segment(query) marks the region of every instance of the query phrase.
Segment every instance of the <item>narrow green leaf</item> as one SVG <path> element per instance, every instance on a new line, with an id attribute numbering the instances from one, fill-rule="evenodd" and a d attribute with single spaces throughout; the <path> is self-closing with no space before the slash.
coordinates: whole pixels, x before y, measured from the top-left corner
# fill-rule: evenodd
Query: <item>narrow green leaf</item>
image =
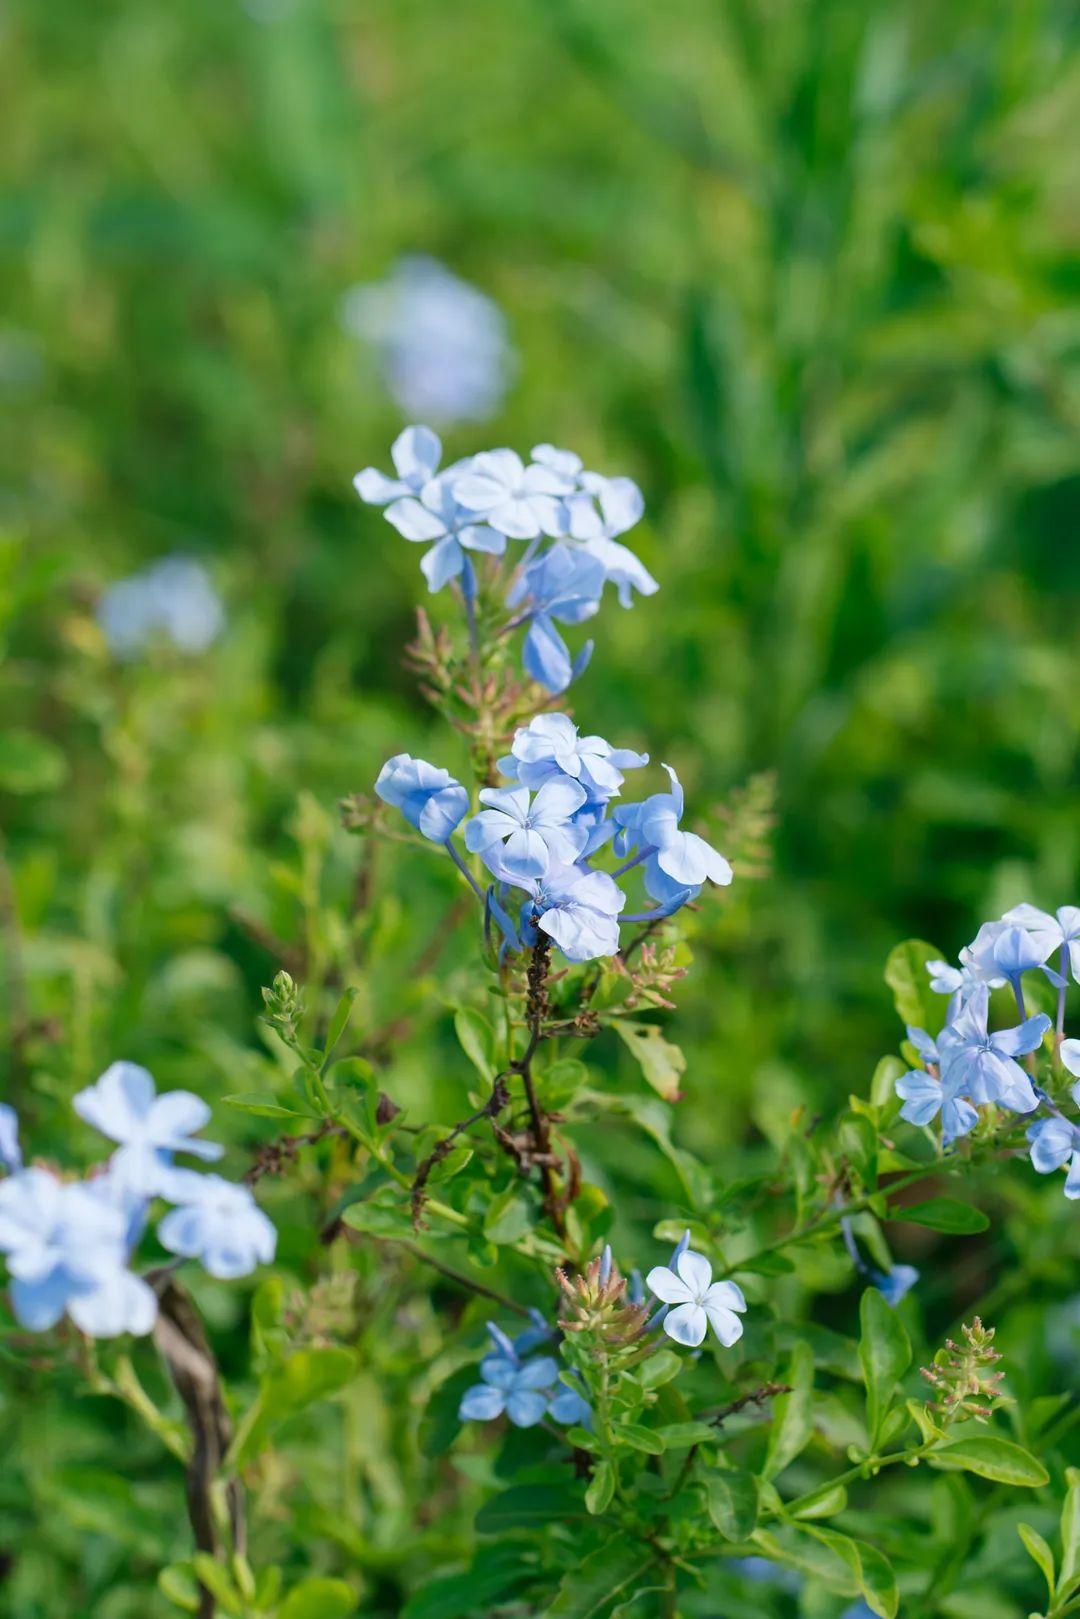
<path id="1" fill-rule="evenodd" d="M 278 1119 L 300 1120 L 317 1116 L 303 1113 L 283 1105 L 270 1093 L 250 1093 L 225 1096 L 222 1100 L 224 1104 L 242 1112 L 257 1116 Z"/>
<path id="2" fill-rule="evenodd" d="M 617 1438 L 632 1448 L 647 1454 L 656 1455 L 664 1454 L 665 1441 L 662 1435 L 640 1425 L 629 1423 L 621 1423 L 615 1431 Z"/>
<path id="3" fill-rule="evenodd" d="M 1042 1572 L 1047 1584 L 1049 1597 L 1053 1598 L 1055 1590 L 1055 1566 L 1052 1550 L 1044 1538 L 1030 1526 L 1022 1522 L 1017 1522 L 1017 1531 L 1029 1555 Z"/>
<path id="4" fill-rule="evenodd" d="M 1060 1573 L 1060 1584 L 1064 1593 L 1080 1573 L 1080 1470 L 1070 1467 L 1065 1471 L 1068 1487 L 1061 1515 L 1060 1525 L 1062 1545 L 1062 1561 Z"/>
<path id="5" fill-rule="evenodd" d="M 597 1465 L 585 1494 L 586 1507 L 590 1514 L 597 1515 L 603 1513 L 610 1504 L 614 1494 L 616 1479 L 613 1466 L 608 1460 L 602 1460 Z"/>
<path id="6" fill-rule="evenodd" d="M 953 1441 L 929 1454 L 928 1459 L 935 1467 L 968 1471 L 996 1482 L 1021 1487 L 1038 1488 L 1048 1482 L 1050 1476 L 1043 1464 L 1017 1444 L 994 1435 L 976 1435 Z"/>
<path id="7" fill-rule="evenodd" d="M 654 1024 L 620 1018 L 613 1021 L 611 1026 L 633 1053 L 640 1065 L 645 1078 L 664 1100 L 671 1102 L 678 1101 L 680 1094 L 680 1083 L 686 1068 L 686 1059 L 680 1048 L 667 1040 L 659 1027 Z"/>
<path id="8" fill-rule="evenodd" d="M 773 1404 L 773 1418 L 762 1476 L 766 1481 L 774 1478 L 798 1456 L 810 1439 L 813 1429 L 813 1408 L 812 1401 L 814 1368 L 813 1353 L 808 1343 L 800 1342 L 794 1345 L 787 1380 L 791 1385 L 791 1392 L 776 1398 Z"/>
<path id="9" fill-rule="evenodd" d="M 497 1071 L 494 1054 L 496 1041 L 493 1029 L 481 1012 L 471 1007 L 462 1007 L 455 1013 L 454 1022 L 455 1033 L 462 1049 L 484 1080 L 490 1083 L 494 1078 Z"/>
<path id="10" fill-rule="evenodd" d="M 945 1233 L 962 1235 L 979 1233 L 989 1227 L 989 1219 L 982 1211 L 955 1199 L 944 1197 L 935 1197 L 924 1202 L 906 1207 L 898 1204 L 890 1206 L 886 1218 L 891 1221 L 913 1223 Z"/>
<path id="11" fill-rule="evenodd" d="M 192 1566 L 198 1580 L 227 1614 L 231 1616 L 241 1616 L 244 1610 L 243 1600 L 225 1568 L 208 1553 L 196 1552 L 192 1558 Z"/>
<path id="12" fill-rule="evenodd" d="M 345 990 L 338 1003 L 329 1025 L 322 1060 L 322 1066 L 324 1070 L 348 1024 L 358 992 L 357 988 L 351 987 Z"/>
<path id="13" fill-rule="evenodd" d="M 863 1293 L 860 1308 L 861 1331 L 859 1353 L 867 1395 L 868 1426 L 872 1444 L 876 1443 L 883 1417 L 888 1409 L 896 1386 L 911 1363 L 911 1349 L 907 1334 L 899 1317 L 876 1288 L 866 1288 Z"/>
<path id="14" fill-rule="evenodd" d="M 687 1449 L 695 1445 L 715 1440 L 717 1436 L 717 1429 L 710 1424 L 696 1421 L 688 1421 L 663 1425 L 658 1431 L 666 1450 Z"/>

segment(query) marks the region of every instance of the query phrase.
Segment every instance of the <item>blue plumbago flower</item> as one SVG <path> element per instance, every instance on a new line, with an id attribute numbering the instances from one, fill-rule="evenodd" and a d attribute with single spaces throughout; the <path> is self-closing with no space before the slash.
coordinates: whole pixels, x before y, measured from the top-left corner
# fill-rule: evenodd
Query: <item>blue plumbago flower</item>
<path id="1" fill-rule="evenodd" d="M 14 1109 L 7 1104 L 0 1103 L 0 1167 L 9 1172 L 18 1171 L 22 1165 L 22 1155 L 19 1140 L 18 1118 Z"/>
<path id="2" fill-rule="evenodd" d="M 7 1257 L 12 1307 L 19 1323 L 31 1331 L 47 1331 L 66 1313 L 80 1330 L 93 1337 L 111 1337 L 128 1332 L 141 1335 L 151 1331 L 157 1314 L 157 1299 L 148 1284 L 127 1270 L 127 1222 L 118 1203 L 92 1184 L 65 1183 L 41 1169 L 31 1168 L 13 1175 L 0 1184 L 0 1249 Z"/>
<path id="3" fill-rule="evenodd" d="M 540 1310 L 532 1307 L 528 1311 L 532 1325 L 516 1335 L 512 1342 L 513 1351 L 518 1357 L 522 1357 L 541 1344 L 550 1340 L 555 1334 L 555 1329 L 548 1321 Z M 498 1330 L 493 1323 L 488 1323 L 488 1330 L 493 1334 Z"/>
<path id="4" fill-rule="evenodd" d="M 492 1354 L 484 1358 L 480 1367 L 482 1382 L 465 1391 L 459 1406 L 459 1420 L 492 1420 L 505 1412 L 512 1425 L 523 1428 L 535 1426 L 547 1413 L 551 1391 L 558 1378 L 558 1365 L 552 1357 L 541 1357 L 522 1363 L 504 1354 Z"/>
<path id="5" fill-rule="evenodd" d="M 923 1070 L 913 1070 L 896 1080 L 895 1092 L 904 1102 L 899 1115 L 909 1122 L 921 1126 L 929 1125 L 940 1111 L 942 1118 L 942 1139 L 946 1144 L 969 1133 L 978 1121 L 977 1110 L 963 1097 L 961 1081 L 946 1082 Z"/>
<path id="6" fill-rule="evenodd" d="M 444 769 L 402 753 L 393 757 L 383 766 L 375 783 L 375 791 L 383 801 L 400 810 L 410 824 L 432 842 L 446 843 L 469 809 L 469 796 L 465 788 Z"/>
<path id="7" fill-rule="evenodd" d="M 1044 963 L 1056 950 L 1059 954 L 1061 972 L 1068 964 L 1075 980 L 1080 984 L 1080 906 L 1060 906 L 1053 915 L 1026 903 L 1010 909 L 1002 918 L 1005 923 L 1024 929 L 1032 935 L 1036 952 Z"/>
<path id="8" fill-rule="evenodd" d="M 1038 1120 L 1027 1128 L 1027 1138 L 1030 1144 L 1030 1156 L 1033 1167 L 1041 1174 L 1048 1174 L 1068 1165 L 1064 1194 L 1071 1200 L 1080 1199 L 1080 1129 L 1056 1111 L 1051 1117 Z M 1073 1088 L 1073 1098 L 1080 1106 L 1080 1086 Z"/>
<path id="9" fill-rule="evenodd" d="M 450 491 L 446 474 L 425 484 L 419 497 L 407 496 L 393 501 L 385 511 L 386 518 L 407 540 L 418 542 L 434 542 L 420 563 L 431 592 L 436 592 L 452 579 L 460 578 L 466 595 L 474 596 L 476 588 L 472 565 L 467 552 L 477 552 L 500 556 L 506 551 L 506 537 L 494 528 L 476 521 L 475 516 L 457 503 Z"/>
<path id="10" fill-rule="evenodd" d="M 176 1205 L 158 1225 L 158 1238 L 169 1253 L 198 1260 L 212 1277 L 231 1280 L 248 1274 L 260 1263 L 269 1263 L 275 1256 L 277 1234 L 274 1225 L 258 1206 L 248 1187 L 228 1181 L 215 1174 L 201 1175 L 189 1170 L 174 1171 L 168 1183 L 167 1195 Z"/>
<path id="11" fill-rule="evenodd" d="M 578 1388 L 568 1380 L 575 1374 L 563 1373 L 548 1406 L 548 1413 L 556 1422 L 566 1425 L 578 1425 L 587 1429 L 591 1426 L 592 1408 Z"/>
<path id="12" fill-rule="evenodd" d="M 640 803 L 615 806 L 611 816 L 619 827 L 615 847 L 620 854 L 632 852 L 640 843 L 645 861 L 645 885 L 649 894 L 662 904 L 676 901 L 685 890 L 685 898 L 694 898 L 707 879 L 724 886 L 732 881 L 733 873 L 729 862 L 704 839 L 693 833 L 681 830 L 680 823 L 684 810 L 684 795 L 676 771 L 665 764 L 672 786 L 671 792 L 656 794 Z"/>
<path id="13" fill-rule="evenodd" d="M 1038 1105 L 1029 1077 L 1014 1059 L 1037 1049 L 1050 1025 L 1050 1019 L 1044 1014 L 1037 1014 L 1016 1027 L 990 1033 L 987 1027 L 989 991 L 984 983 L 975 987 L 956 1019 L 945 1027 L 938 1040 L 943 1083 L 979 1104 L 999 1102 L 1017 1112 L 1030 1112 Z"/>
<path id="14" fill-rule="evenodd" d="M 555 624 L 575 625 L 586 621 L 597 613 L 605 579 L 603 565 L 583 550 L 557 543 L 525 568 L 506 598 L 511 607 L 520 607 L 530 620 L 522 654 L 525 672 L 551 692 L 562 692 L 582 671 L 592 650 L 590 642 L 574 660 Z"/>
<path id="15" fill-rule="evenodd" d="M 354 475 L 353 483 L 357 493 L 366 504 L 387 505 L 403 498 L 419 496 L 424 488 L 435 476 L 443 448 L 439 436 L 426 426 L 410 426 L 400 434 L 391 447 L 391 456 L 397 476 L 389 477 L 371 466 Z"/>
<path id="16" fill-rule="evenodd" d="M 502 311 L 486 294 L 460 278 L 439 261 L 424 255 L 408 255 L 399 260 L 386 281 L 352 288 L 344 300 L 341 320 L 352 336 L 374 346 L 387 388 L 405 416 L 424 416 L 443 423 L 486 420 L 498 411 L 516 365 Z"/>
<path id="17" fill-rule="evenodd" d="M 601 737 L 593 735 L 582 737 L 571 718 L 561 712 L 537 715 L 527 727 L 517 729 L 511 748 L 511 754 L 499 760 L 498 765 L 503 774 L 530 788 L 537 788 L 552 776 L 565 775 L 579 782 L 591 800 L 604 803 L 618 793 L 624 782 L 623 770 L 643 767 L 648 763 L 648 755 L 613 747 Z"/>
<path id="18" fill-rule="evenodd" d="M 626 904 L 626 897 L 608 874 L 575 866 L 551 866 L 542 883 L 532 884 L 533 896 L 523 911 L 522 930 L 528 943 L 534 942 L 536 926 L 553 939 L 567 959 L 577 963 L 617 954 L 619 946 L 619 914 Z"/>
<path id="19" fill-rule="evenodd" d="M 874 1271 L 870 1279 L 882 1294 L 889 1305 L 894 1308 L 918 1282 L 920 1273 L 916 1268 L 909 1265 L 895 1265 L 886 1273 Z"/>
<path id="20" fill-rule="evenodd" d="M 122 1061 L 111 1064 L 94 1085 L 75 1095 L 72 1107 L 81 1118 L 121 1145 L 110 1161 L 110 1174 L 119 1185 L 138 1196 L 151 1197 L 163 1189 L 175 1153 L 182 1152 L 210 1161 L 219 1158 L 224 1150 L 220 1145 L 195 1138 L 195 1133 L 211 1119 L 208 1104 L 192 1093 L 178 1090 L 156 1096 L 154 1080 L 148 1071 L 137 1064 Z"/>
<path id="21" fill-rule="evenodd" d="M 638 486 L 628 477 L 609 478 L 586 472 L 581 479 L 582 492 L 568 501 L 570 535 L 604 566 L 606 580 L 615 585 L 622 607 L 633 606 L 633 590 L 647 596 L 655 593 L 660 586 L 633 552 L 616 538 L 639 523 L 644 511 L 644 500 Z"/>
<path id="22" fill-rule="evenodd" d="M 487 807 L 473 816 L 465 826 L 466 848 L 480 854 L 498 879 L 518 883 L 544 878 L 553 863 L 573 864 L 588 842 L 588 828 L 573 826 L 571 816 L 585 803 L 586 791 L 568 776 L 549 779 L 531 796 L 527 787 L 487 788 L 480 792 L 480 801 Z"/>
<path id="23" fill-rule="evenodd" d="M 568 532 L 564 499 L 575 487 L 573 476 L 568 476 L 549 463 L 534 461 L 527 467 L 515 451 L 504 448 L 479 453 L 453 480 L 453 496 L 462 507 L 509 538 L 529 540 L 542 536 L 558 537 Z"/>
<path id="24" fill-rule="evenodd" d="M 670 1307 L 663 1320 L 664 1332 L 678 1343 L 695 1348 L 702 1343 L 710 1324 L 723 1346 L 730 1347 L 743 1335 L 743 1324 L 738 1315 L 746 1310 L 745 1298 L 737 1285 L 729 1281 L 712 1281 L 712 1266 L 706 1257 L 686 1248 L 678 1256 L 673 1267 L 654 1267 L 646 1278 L 646 1285 L 655 1296 Z"/>
<path id="25" fill-rule="evenodd" d="M 186 656 L 206 653 L 225 625 L 224 607 L 207 570 L 191 557 L 169 557 L 107 588 L 98 604 L 97 617 L 111 651 L 123 660 L 145 654 L 156 642 L 167 642 Z"/>

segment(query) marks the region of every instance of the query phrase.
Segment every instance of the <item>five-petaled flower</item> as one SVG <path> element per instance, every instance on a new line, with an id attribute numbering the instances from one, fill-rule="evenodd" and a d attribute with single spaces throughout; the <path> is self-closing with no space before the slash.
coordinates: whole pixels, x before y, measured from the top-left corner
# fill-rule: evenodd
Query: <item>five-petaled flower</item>
<path id="1" fill-rule="evenodd" d="M 571 817 L 586 801 L 585 789 L 566 776 L 546 780 L 533 796 L 526 787 L 484 788 L 478 796 L 486 807 L 471 818 L 465 829 L 466 848 L 478 852 L 498 879 L 518 883 L 544 878 L 553 862 L 571 864 L 580 856 L 588 839 L 588 828 L 572 825 Z"/>
<path id="2" fill-rule="evenodd" d="M 144 1068 L 128 1061 L 113 1062 L 94 1085 L 78 1093 L 73 1100 L 74 1112 L 120 1146 L 108 1165 L 115 1181 L 138 1196 L 150 1197 L 164 1191 L 175 1152 L 182 1152 L 208 1161 L 218 1159 L 224 1150 L 220 1145 L 197 1138 L 195 1134 L 210 1120 L 210 1107 L 195 1094 L 180 1089 L 157 1096 L 152 1075 Z"/>
<path id="3" fill-rule="evenodd" d="M 490 1354 L 481 1363 L 482 1382 L 465 1391 L 459 1406 L 459 1419 L 464 1420 L 492 1420 L 505 1412 L 512 1425 L 523 1428 L 535 1426 L 547 1413 L 551 1390 L 557 1382 L 559 1367 L 552 1357 L 539 1357 L 522 1363 L 511 1355 Z"/>
<path id="4" fill-rule="evenodd" d="M 165 1249 L 184 1258 L 198 1259 L 208 1273 L 218 1279 L 232 1279 L 249 1274 L 260 1263 L 269 1263 L 275 1255 L 277 1233 L 272 1223 L 256 1203 L 248 1187 L 228 1181 L 215 1174 L 204 1175 L 182 1170 L 174 1172 L 169 1187 L 169 1199 L 177 1205 L 161 1220 L 157 1234 Z"/>
<path id="5" fill-rule="evenodd" d="M 683 892 L 686 898 L 694 899 L 706 879 L 720 885 L 731 884 L 733 873 L 729 862 L 703 838 L 680 828 L 684 807 L 684 793 L 675 769 L 665 764 L 672 786 L 670 792 L 656 794 L 640 803 L 615 805 L 612 817 L 619 829 L 616 838 L 616 849 L 621 853 L 630 853 L 640 844 L 647 856 L 645 863 L 645 886 L 650 895 L 663 905 L 672 902 Z"/>
<path id="6" fill-rule="evenodd" d="M 676 1259 L 674 1268 L 655 1266 L 646 1277 L 646 1285 L 654 1295 L 670 1308 L 664 1317 L 663 1326 L 666 1334 L 683 1345 L 695 1348 L 702 1343 L 710 1324 L 723 1346 L 729 1347 L 741 1337 L 744 1328 L 737 1312 L 746 1312 L 746 1302 L 741 1290 L 733 1281 L 712 1281 L 712 1267 L 706 1257 L 686 1248 Z"/>
<path id="7" fill-rule="evenodd" d="M 567 521 L 564 499 L 574 488 L 574 479 L 546 462 L 536 461 L 526 466 L 515 451 L 504 448 L 479 453 L 454 478 L 452 488 L 454 497 L 460 505 L 509 538 L 530 540 L 543 535 L 554 537 L 567 533 Z"/>
<path id="8" fill-rule="evenodd" d="M 468 811 L 469 799 L 466 789 L 444 769 L 402 753 L 394 756 L 383 765 L 375 784 L 375 791 L 383 801 L 399 809 L 409 823 L 431 841 L 445 844 Z"/>
<path id="9" fill-rule="evenodd" d="M 648 755 L 624 748 L 614 748 L 602 737 L 595 735 L 581 736 L 577 727 L 567 714 L 547 713 L 539 715 L 515 733 L 510 755 L 499 760 L 499 770 L 528 788 L 537 788 L 552 776 L 565 775 L 580 783 L 591 800 L 605 802 L 619 792 L 624 782 L 623 770 L 644 767 L 648 762 Z"/>

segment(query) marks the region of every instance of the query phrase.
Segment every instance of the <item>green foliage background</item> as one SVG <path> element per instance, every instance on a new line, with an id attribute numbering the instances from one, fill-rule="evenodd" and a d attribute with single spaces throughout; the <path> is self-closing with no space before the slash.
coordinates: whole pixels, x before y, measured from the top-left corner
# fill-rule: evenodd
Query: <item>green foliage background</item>
<path id="1" fill-rule="evenodd" d="M 797 1105 L 834 1112 L 898 1038 L 881 964 L 895 939 L 918 934 L 951 954 L 1007 903 L 1075 901 L 1078 853 L 1076 612 L 1080 595 L 1080 286 L 1075 13 L 1051 0 L 728 0 L 425 0 L 211 0 L 10 3 L 3 14 L 0 395 L 10 429 L 0 450 L 0 667 L 6 1097 L 17 1101 L 34 1151 L 90 1158 L 66 1100 L 119 1055 L 211 1097 L 265 1087 L 258 995 L 289 948 L 315 1000 L 343 979 L 360 987 L 355 1023 L 387 1089 L 420 1120 L 457 1118 L 468 1083 L 448 1008 L 470 962 L 471 935 L 441 928 L 455 882 L 433 859 L 363 848 L 339 829 L 335 805 L 400 748 L 461 766 L 399 662 L 421 586 L 415 556 L 349 488 L 401 427 L 372 362 L 341 329 L 341 297 L 409 251 L 432 252 L 499 300 L 520 356 L 519 380 L 491 428 L 448 434 L 450 452 L 551 439 L 643 484 L 649 516 L 634 541 L 663 590 L 628 614 L 605 607 L 594 664 L 572 698 L 585 726 L 674 762 L 703 811 L 764 770 L 777 773 L 772 871 L 701 912 L 675 1025 L 689 1064 L 675 1135 L 734 1174 Z M 489 1462 L 472 1450 L 431 1487 L 412 1432 L 425 1390 L 476 1352 L 474 1330 L 447 1344 L 447 1301 L 419 1269 L 378 1252 L 353 1255 L 340 1284 L 304 1310 L 355 1311 L 364 1365 L 345 1417 L 299 1432 L 289 1467 L 266 1479 L 268 1556 L 353 1573 L 368 1614 L 398 1613 L 405 1592 L 464 1553 Z M 153 1587 L 159 1562 L 187 1551 L 178 1471 L 112 1401 L 75 1399 L 66 1362 L 47 1379 L 13 1352 L 3 1356 L 0 1611 L 16 1619 L 173 1613 Z M 1075 1304 L 1033 1333 L 1034 1302 L 1073 1298 L 1076 1249 L 1057 1190 L 963 1247 L 923 1232 L 921 1308 L 941 1327 L 998 1282 L 1012 1301 L 1001 1346 L 1020 1345 L 1033 1389 L 1077 1371 Z M 104 583 L 176 549 L 204 557 L 228 600 L 229 632 L 205 659 L 110 662 L 91 612 Z M 637 1138 L 610 1127 L 578 1146 L 618 1207 L 620 1241 L 641 1256 L 678 1183 Z M 285 1271 L 305 1276 L 318 1193 L 301 1181 L 268 1189 Z M 245 1375 L 248 1297 L 210 1284 L 201 1296 L 226 1372 Z M 221 1113 L 239 1173 L 261 1125 Z M 641 1084 L 614 1040 L 596 1055 L 612 1083 Z M 287 1501 L 303 1541 L 283 1546 Z"/>

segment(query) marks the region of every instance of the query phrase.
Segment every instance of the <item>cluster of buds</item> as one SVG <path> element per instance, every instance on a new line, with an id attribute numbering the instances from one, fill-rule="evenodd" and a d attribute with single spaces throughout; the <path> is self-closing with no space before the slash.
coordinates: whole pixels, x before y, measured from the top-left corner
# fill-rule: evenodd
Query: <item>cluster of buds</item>
<path id="1" fill-rule="evenodd" d="M 288 1044 L 294 1045 L 299 1038 L 298 1027 L 305 1010 L 302 992 L 288 972 L 281 970 L 276 975 L 271 986 L 262 988 L 262 995 L 266 1011 L 267 1020 Z"/>
<path id="2" fill-rule="evenodd" d="M 676 945 L 657 946 L 647 940 L 641 947 L 637 960 L 632 967 L 624 968 L 632 982 L 632 988 L 623 1003 L 627 1010 L 635 1010 L 643 1006 L 648 1006 L 672 1010 L 676 1004 L 669 997 L 675 983 L 686 975 L 686 968 L 678 964 Z"/>
<path id="3" fill-rule="evenodd" d="M 559 1325 L 565 1333 L 596 1333 L 612 1348 L 626 1347 L 637 1341 L 646 1329 L 650 1308 L 645 1301 L 633 1299 L 627 1281 L 613 1262 L 610 1246 L 605 1246 L 602 1255 L 589 1261 L 584 1271 L 571 1280 L 561 1268 L 554 1273 L 564 1299 Z"/>
<path id="4" fill-rule="evenodd" d="M 921 1367 L 921 1375 L 938 1391 L 939 1399 L 929 1404 L 946 1425 L 965 1416 L 986 1423 L 996 1405 L 1008 1397 L 1001 1395 L 1000 1385 L 1005 1373 L 989 1369 L 1003 1358 L 991 1345 L 996 1329 L 984 1327 L 979 1317 L 975 1317 L 971 1325 L 962 1325 L 964 1345 L 947 1338 L 944 1349 L 937 1351 L 932 1367 Z"/>

